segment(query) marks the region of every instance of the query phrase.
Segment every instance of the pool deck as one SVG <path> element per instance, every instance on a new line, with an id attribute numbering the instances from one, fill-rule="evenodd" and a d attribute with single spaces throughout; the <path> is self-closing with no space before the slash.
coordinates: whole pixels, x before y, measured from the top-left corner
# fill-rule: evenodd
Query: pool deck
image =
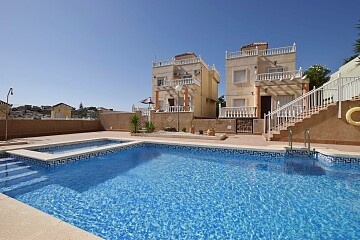
<path id="1" fill-rule="evenodd" d="M 275 151 L 283 151 L 288 144 L 287 142 L 266 141 L 261 135 L 231 135 L 225 140 L 203 137 L 199 136 L 188 138 L 183 134 L 180 136 L 149 136 L 145 137 L 141 136 L 132 136 L 127 132 L 104 131 L 100 132 L 96 132 L 48 136 L 18 139 L 13 142 L 21 144 L 0 145 L 0 153 L 6 151 L 12 151 L 20 153 L 24 151 L 33 152 L 26 150 L 21 150 L 29 147 L 41 146 L 49 144 L 61 143 L 102 138 L 127 139 L 138 141 L 144 141 L 161 142 L 190 145 L 197 145 L 213 147 L 229 147 Z M 85 231 L 29 206 L 5 195 L 0 193 L 0 239 L 100 239 L 100 238 Z M 360 157 L 360 146 L 325 144 L 311 144 L 311 148 L 324 154 L 335 156 L 342 155 L 347 155 Z M 293 143 L 294 148 L 303 148 L 303 143 Z M 25 142 L 29 144 L 22 144 Z"/>

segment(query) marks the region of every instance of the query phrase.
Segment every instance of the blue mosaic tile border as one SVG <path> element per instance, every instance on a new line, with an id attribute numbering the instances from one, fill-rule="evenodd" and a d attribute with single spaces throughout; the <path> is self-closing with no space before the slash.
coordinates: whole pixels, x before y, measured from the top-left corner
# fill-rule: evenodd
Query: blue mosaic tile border
<path id="1" fill-rule="evenodd" d="M 54 166 L 71 162 L 90 158 L 105 155 L 111 153 L 117 152 L 130 149 L 137 147 L 143 143 L 138 143 L 134 144 L 125 146 L 120 146 L 115 148 L 89 153 L 84 154 L 65 158 L 59 159 L 52 161 L 44 161 L 28 157 L 20 156 L 12 154 L 10 154 L 10 157 L 13 157 L 17 159 L 45 165 L 50 166 Z"/>
<path id="2" fill-rule="evenodd" d="M 279 157 L 283 157 L 285 156 L 285 152 L 273 152 L 256 150 L 238 149 L 220 148 L 206 147 L 196 146 L 174 145 L 170 144 L 152 143 L 145 143 L 144 147 L 145 146 L 160 148 L 177 149 L 193 151 L 198 151 L 216 153 L 238 154 L 248 155 L 259 156 Z"/>
<path id="3" fill-rule="evenodd" d="M 49 146 L 42 147 L 31 149 L 33 151 L 40 151 L 40 152 L 49 150 L 54 149 L 54 150 L 58 149 L 75 147 L 89 144 L 93 144 L 105 142 L 109 142 L 109 143 L 113 142 L 117 144 L 129 142 L 130 141 L 123 140 L 103 139 L 99 139 L 97 140 L 92 140 L 75 143 L 70 144 L 66 144 Z"/>
<path id="4" fill-rule="evenodd" d="M 270 157 L 274 159 L 284 157 L 288 155 L 307 156 L 308 152 L 305 150 L 293 150 L 291 155 L 288 151 L 280 152 L 276 152 L 256 150 L 240 149 L 220 148 L 197 146 L 192 146 L 180 145 L 156 143 L 142 142 L 144 143 L 137 143 L 125 146 L 121 146 L 114 148 L 96 152 L 84 154 L 80 155 L 56 160 L 52 161 L 43 161 L 27 157 L 23 157 L 16 155 L 9 154 L 10 156 L 19 159 L 36 163 L 43 164 L 50 166 L 54 166 L 71 162 L 99 156 L 121 151 L 135 148 L 140 147 L 151 147 L 169 149 L 179 149 L 183 150 L 204 152 L 221 154 L 222 153 L 238 155 L 244 155 L 259 156 Z M 315 158 L 320 161 L 328 163 L 345 163 L 360 164 L 360 158 L 344 157 L 335 157 L 329 156 L 316 152 L 311 151 L 311 157 Z"/>
<path id="5" fill-rule="evenodd" d="M 328 163 L 337 163 L 354 164 L 360 164 L 360 158 L 352 157 L 347 157 L 329 156 L 321 153 L 317 153 L 317 158 L 320 162 L 321 161 Z"/>
<path id="6" fill-rule="evenodd" d="M 307 150 L 294 149 L 292 150 L 287 149 L 285 155 L 288 156 L 307 156 L 311 157 L 316 155 L 316 151 L 314 154 L 314 151 L 310 150 L 310 155 Z"/>

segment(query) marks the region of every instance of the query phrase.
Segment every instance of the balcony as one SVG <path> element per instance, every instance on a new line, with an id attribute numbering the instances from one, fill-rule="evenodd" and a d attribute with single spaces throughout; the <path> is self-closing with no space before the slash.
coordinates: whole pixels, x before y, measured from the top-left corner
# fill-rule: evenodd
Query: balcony
<path id="1" fill-rule="evenodd" d="M 213 65 L 211 66 L 206 64 L 203 59 L 199 56 L 200 57 L 193 58 L 189 58 L 178 60 L 173 59 L 161 61 L 153 62 L 153 64 L 152 64 L 154 68 L 166 66 L 177 65 L 177 66 L 191 64 L 200 63 L 200 62 L 210 71 L 214 71 L 219 75 L 220 75 L 219 71 L 216 69 L 215 65 Z"/>
<path id="2" fill-rule="evenodd" d="M 170 80 L 161 80 L 159 81 L 157 86 L 159 87 L 172 86 L 174 87 L 178 85 L 191 85 L 196 84 L 194 85 L 200 86 L 200 80 L 194 77 L 190 77 L 192 78 L 186 78 Z"/>
<path id="3" fill-rule="evenodd" d="M 232 59 L 244 57 L 255 56 L 267 56 L 284 54 L 296 52 L 296 47 L 295 43 L 291 46 L 283 47 L 279 48 L 275 48 L 263 50 L 258 50 L 257 46 L 255 49 L 239 51 L 235 52 L 226 52 L 226 56 L 225 54 L 226 59 Z"/>
<path id="4" fill-rule="evenodd" d="M 256 77 L 256 81 L 266 81 L 281 80 L 279 81 L 286 80 L 291 80 L 295 79 L 302 78 L 303 74 L 302 73 L 302 69 L 300 68 L 299 70 L 291 71 L 280 72 L 268 73 L 257 74 Z"/>
<path id="5" fill-rule="evenodd" d="M 193 106 L 189 106 L 187 111 L 186 111 L 184 106 L 165 106 L 156 111 L 157 112 L 163 112 L 167 113 L 178 112 L 192 112 L 194 111 L 194 107 Z M 153 108 L 143 108 L 132 106 L 132 112 L 139 111 L 141 111 L 143 117 L 144 116 L 149 116 L 150 114 L 150 110 L 153 110 Z"/>
<path id="6" fill-rule="evenodd" d="M 256 107 L 250 106 L 244 106 L 240 107 L 223 107 L 219 108 L 219 118 L 255 118 L 256 116 Z"/>

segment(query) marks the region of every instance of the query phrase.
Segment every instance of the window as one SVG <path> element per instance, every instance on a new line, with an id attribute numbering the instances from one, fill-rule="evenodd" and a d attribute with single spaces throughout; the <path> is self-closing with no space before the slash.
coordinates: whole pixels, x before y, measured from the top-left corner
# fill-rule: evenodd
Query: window
<path id="1" fill-rule="evenodd" d="M 268 68 L 268 73 L 270 73 L 283 72 L 284 70 L 284 68 L 282 67 L 276 67 L 272 68 Z"/>
<path id="2" fill-rule="evenodd" d="M 163 86 L 165 83 L 165 78 L 163 77 L 158 77 L 157 80 L 157 86 Z"/>
<path id="3" fill-rule="evenodd" d="M 239 71 L 234 71 L 233 76 L 233 82 L 236 83 L 241 83 L 246 82 L 246 70 L 237 70 Z"/>
<path id="4" fill-rule="evenodd" d="M 245 106 L 245 99 L 234 99 L 233 102 L 233 107 L 241 107 Z"/>
<path id="5" fill-rule="evenodd" d="M 277 103 L 280 105 L 278 106 L 282 106 L 294 100 L 295 98 L 295 96 L 293 95 L 278 95 L 277 98 Z"/>

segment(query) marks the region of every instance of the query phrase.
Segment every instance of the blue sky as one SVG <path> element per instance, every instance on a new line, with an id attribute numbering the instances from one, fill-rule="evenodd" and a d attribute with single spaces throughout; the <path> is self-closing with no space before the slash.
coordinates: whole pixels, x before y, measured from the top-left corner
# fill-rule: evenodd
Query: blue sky
<path id="1" fill-rule="evenodd" d="M 177 54 L 190 51 L 200 55 L 209 64 L 215 64 L 221 75 L 219 95 L 225 94 L 225 51 L 238 51 L 240 46 L 259 41 L 268 41 L 270 49 L 297 44 L 297 67 L 305 69 L 314 64 L 323 64 L 334 72 L 340 67 L 344 59 L 353 54 L 353 47 L 358 31 L 355 26 L 360 18 L 360 0 L 326 0 L 286 0 L 269 1 L 265 0 L 184 0 L 180 1 L 166 0 L 56 0 L 0 0 L 0 99 L 5 100 L 10 87 L 14 87 L 14 95 L 10 97 L 10 102 L 16 106 L 25 104 L 38 105 L 52 105 L 63 102 L 77 108 L 81 102 L 86 106 L 101 106 L 121 110 L 130 110 L 132 105 L 143 106 L 139 101 L 151 95 L 151 68 L 153 60 L 167 60 Z"/>

